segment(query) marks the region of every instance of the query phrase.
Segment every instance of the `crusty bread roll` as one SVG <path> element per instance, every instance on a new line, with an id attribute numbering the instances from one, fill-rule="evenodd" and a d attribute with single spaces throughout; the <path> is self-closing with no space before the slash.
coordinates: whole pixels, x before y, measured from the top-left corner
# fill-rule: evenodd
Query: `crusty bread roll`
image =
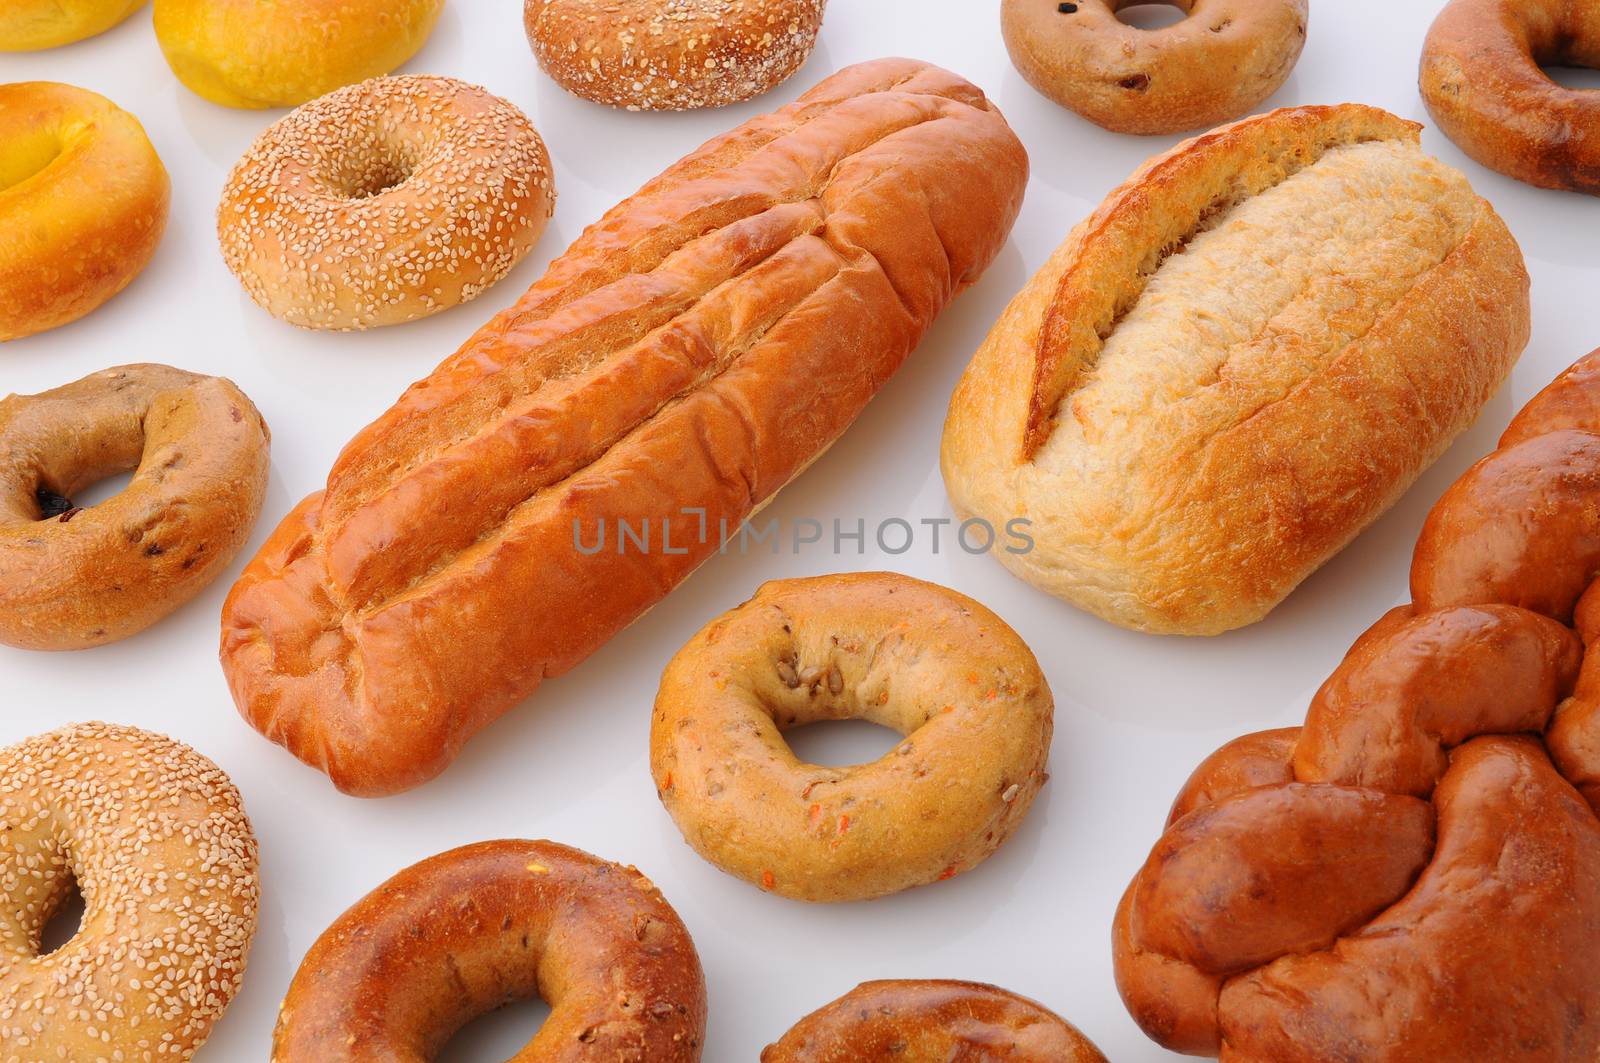
<path id="1" fill-rule="evenodd" d="M 1418 127 L 1377 109 L 1348 105 L 1285 109 L 1220 127 L 1148 162 L 1081 224 L 1008 308 L 972 361 L 952 398 L 941 451 L 944 476 L 956 511 L 998 524 L 1026 517 L 1034 549 L 996 555 L 1025 580 L 1117 624 L 1154 633 L 1213 634 L 1255 622 L 1389 506 L 1471 421 L 1508 372 L 1529 337 L 1528 279 L 1518 246 L 1500 219 L 1461 174 L 1419 152 Z"/>
<path id="2" fill-rule="evenodd" d="M 590 227 L 516 305 L 498 316 L 344 449 L 326 484 L 286 518 L 236 584 L 224 609 L 221 655 L 237 704 L 255 726 L 355 794 L 378 795 L 411 787 L 441 772 L 468 738 L 553 675 L 570 669 L 661 598 L 720 548 L 720 528 L 732 530 L 833 442 L 914 347 L 954 294 L 977 278 L 1005 242 L 1026 186 L 1027 155 L 1003 118 L 976 87 L 941 69 L 906 60 L 885 60 L 845 69 L 779 112 L 755 119 L 695 151 Z M 652 528 L 650 548 L 620 545 L 620 522 Z M 602 552 L 580 550 L 605 526 L 611 534 Z"/>

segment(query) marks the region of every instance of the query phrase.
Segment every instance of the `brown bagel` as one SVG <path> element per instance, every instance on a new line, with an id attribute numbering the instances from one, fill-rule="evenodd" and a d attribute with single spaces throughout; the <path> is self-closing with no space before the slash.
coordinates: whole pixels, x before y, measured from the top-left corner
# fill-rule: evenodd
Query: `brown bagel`
<path id="1" fill-rule="evenodd" d="M 761 1055 L 761 1063 L 1050 1063 L 1106 1063 L 1100 1051 L 1073 1026 L 1035 1002 L 993 986 L 970 982 L 887 980 L 866 983 L 801 1020 Z"/>
<path id="2" fill-rule="evenodd" d="M 152 363 L 111 368 L 41 394 L 0 399 L 0 643 L 35 649 L 77 649 L 115 641 L 144 629 L 194 597 L 226 567 L 247 539 L 261 508 L 268 475 L 269 432 L 252 402 L 230 382 Z M 137 471 L 123 492 L 89 509 L 72 504 L 72 495 L 95 482 L 130 469 Z"/>
<path id="3" fill-rule="evenodd" d="M 1600 4 L 1567 0 L 1451 0 L 1438 15 L 1425 40 L 1419 79 L 1421 94 L 1438 127 L 1469 156 L 1491 169 L 1536 186 L 1600 194 L 1600 93 L 1563 87 L 1546 76 L 1540 65 L 1600 67 Z"/>
<path id="4" fill-rule="evenodd" d="M 0 1001 L 0 1058 L 9 1063 L 176 1063 L 190 1059 L 239 990 L 258 919 L 257 843 L 235 788 L 215 765 L 185 745 L 135 728 L 88 722 L 41 735 L 0 751 Z M 79 931 L 55 952 L 40 956 L 41 934 L 76 884 L 85 905 Z"/>
<path id="5" fill-rule="evenodd" d="M 827 0 L 525 0 L 524 19 L 529 42 L 541 68 L 564 89 L 582 98 L 631 111 L 678 110 L 718 107 L 750 99 L 771 90 L 798 70 L 813 49 Z"/>
<path id="6" fill-rule="evenodd" d="M 403 870 L 348 909 L 313 945 L 297 971 L 281 1009 L 273 1040 L 271 1063 L 426 1063 L 466 1021 L 515 1000 L 543 995 L 552 1011 L 532 1041 L 514 1058 L 521 1063 L 693 1063 L 701 1058 L 706 1006 L 703 972 L 687 930 L 660 892 L 638 872 L 552 842 L 509 840 L 480 843 L 452 850 Z"/>
<path id="7" fill-rule="evenodd" d="M 1304 47 L 1309 0 L 1166 0 L 1188 17 L 1170 26 L 1148 31 L 1122 22 L 1116 12 L 1150 0 L 1001 0 L 1002 32 L 1014 66 L 1037 91 L 1112 132 L 1162 134 L 1214 126 L 1247 113 L 1283 85 Z"/>
<path id="8" fill-rule="evenodd" d="M 710 623 L 676 655 L 663 676 L 651 729 L 651 764 L 659 795 L 691 846 L 721 869 L 786 898 L 823 902 L 869 899 L 946 878 L 976 866 L 996 850 L 1020 824 L 1043 782 L 1053 724 L 1051 692 L 1030 650 L 1004 622 L 977 602 L 939 586 L 895 574 L 865 573 L 769 582 L 749 601 Z M 868 719 L 907 737 L 874 763 L 836 769 L 799 762 L 785 743 L 781 731 L 819 720 Z"/>

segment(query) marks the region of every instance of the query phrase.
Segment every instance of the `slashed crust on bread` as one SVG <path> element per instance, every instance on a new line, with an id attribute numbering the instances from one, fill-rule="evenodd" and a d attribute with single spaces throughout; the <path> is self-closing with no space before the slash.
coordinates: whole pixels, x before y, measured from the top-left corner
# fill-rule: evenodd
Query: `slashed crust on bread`
<path id="1" fill-rule="evenodd" d="M 1509 370 L 1528 335 L 1527 277 L 1516 244 L 1498 217 L 1457 172 L 1420 153 L 1415 125 L 1373 108 L 1347 105 L 1282 110 L 1214 130 L 1150 161 L 1079 226 L 1006 311 L 968 369 L 952 401 L 943 447 L 944 474 L 957 510 L 1001 524 L 1018 517 L 1032 520 L 1033 552 L 1000 558 L 1030 582 L 1123 626 L 1166 633 L 1212 634 L 1254 622 L 1384 510 L 1472 419 Z"/>

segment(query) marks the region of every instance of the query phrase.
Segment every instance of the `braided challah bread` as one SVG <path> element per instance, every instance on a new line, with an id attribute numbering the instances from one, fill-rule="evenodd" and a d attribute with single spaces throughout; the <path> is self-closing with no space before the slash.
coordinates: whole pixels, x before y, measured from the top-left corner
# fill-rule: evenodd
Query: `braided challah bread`
<path id="1" fill-rule="evenodd" d="M 1113 932 L 1117 982 L 1130 1012 L 1152 1038 L 1175 1050 L 1236 1060 L 1594 1060 L 1600 1048 L 1600 650 L 1587 654 L 1600 635 L 1600 350 L 1570 367 L 1516 416 L 1495 450 L 1445 492 L 1424 524 L 1411 570 L 1412 603 L 1392 610 L 1362 636 L 1315 696 L 1302 727 L 1247 735 L 1223 747 L 1199 767 L 1175 802 L 1165 833 L 1121 900 Z"/>

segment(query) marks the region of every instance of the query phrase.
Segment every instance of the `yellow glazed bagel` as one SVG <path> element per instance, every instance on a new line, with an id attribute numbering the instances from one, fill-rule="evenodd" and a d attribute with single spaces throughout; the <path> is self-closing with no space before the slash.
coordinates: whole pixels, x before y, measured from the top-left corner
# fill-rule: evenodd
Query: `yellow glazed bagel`
<path id="1" fill-rule="evenodd" d="M 932 584 L 885 572 L 768 582 L 751 600 L 706 625 L 669 663 L 661 683 L 651 729 L 651 767 L 660 798 L 692 847 L 711 863 L 770 892 L 801 900 L 824 902 L 868 899 L 951 877 L 982 862 L 1015 831 L 1043 783 L 1053 724 L 1052 694 L 1030 650 L 1002 620 L 970 598 Z M 802 763 L 784 742 L 782 731 L 818 721 L 861 718 L 898 731 L 906 738 L 875 763 L 839 768 Z"/>
<path id="2" fill-rule="evenodd" d="M 1123 23 L 1116 12 L 1151 0 L 1001 0 L 1002 31 L 1013 65 L 1042 94 L 1108 130 L 1134 134 L 1163 134 L 1210 127 L 1248 113 L 1280 87 L 1293 68 L 1305 44 L 1309 0 L 1167 0 L 1187 17 L 1169 26 L 1150 31 Z"/>
<path id="3" fill-rule="evenodd" d="M 127 727 L 90 722 L 37 736 L 0 752 L 0 1041 L 0 1058 L 10 1063 L 177 1063 L 191 1058 L 239 989 L 258 916 L 257 843 L 235 788 L 222 771 L 195 751 L 168 738 Z M 77 934 L 51 954 L 40 956 L 42 932 L 76 885 L 85 908 Z"/>
<path id="4" fill-rule="evenodd" d="M 149 263 L 166 225 L 170 196 L 168 175 L 138 120 L 97 93 L 50 81 L 0 85 L 0 342 L 60 326 L 85 315 L 123 289 Z"/>
<path id="5" fill-rule="evenodd" d="M 97 35 L 120 23 L 143 5 L 146 0 L 3 0 L 0 4 L 0 52 L 41 50 L 68 44 Z"/>
<path id="6" fill-rule="evenodd" d="M 441 0 L 155 0 L 154 19 L 158 40 L 174 73 L 191 90 L 212 102 L 236 108 L 293 107 L 346 85 L 389 73 L 409 60 L 426 42 L 444 6 Z"/>
<path id="7" fill-rule="evenodd" d="M 234 168 L 218 211 L 218 232 L 224 259 L 255 301 L 275 316 L 305 328 L 361 329 L 410 321 L 470 300 L 505 275 L 535 245 L 553 210 L 555 194 L 548 154 L 538 133 L 516 107 L 476 86 L 445 77 L 396 76 L 349 86 L 302 106 L 267 129 Z"/>

